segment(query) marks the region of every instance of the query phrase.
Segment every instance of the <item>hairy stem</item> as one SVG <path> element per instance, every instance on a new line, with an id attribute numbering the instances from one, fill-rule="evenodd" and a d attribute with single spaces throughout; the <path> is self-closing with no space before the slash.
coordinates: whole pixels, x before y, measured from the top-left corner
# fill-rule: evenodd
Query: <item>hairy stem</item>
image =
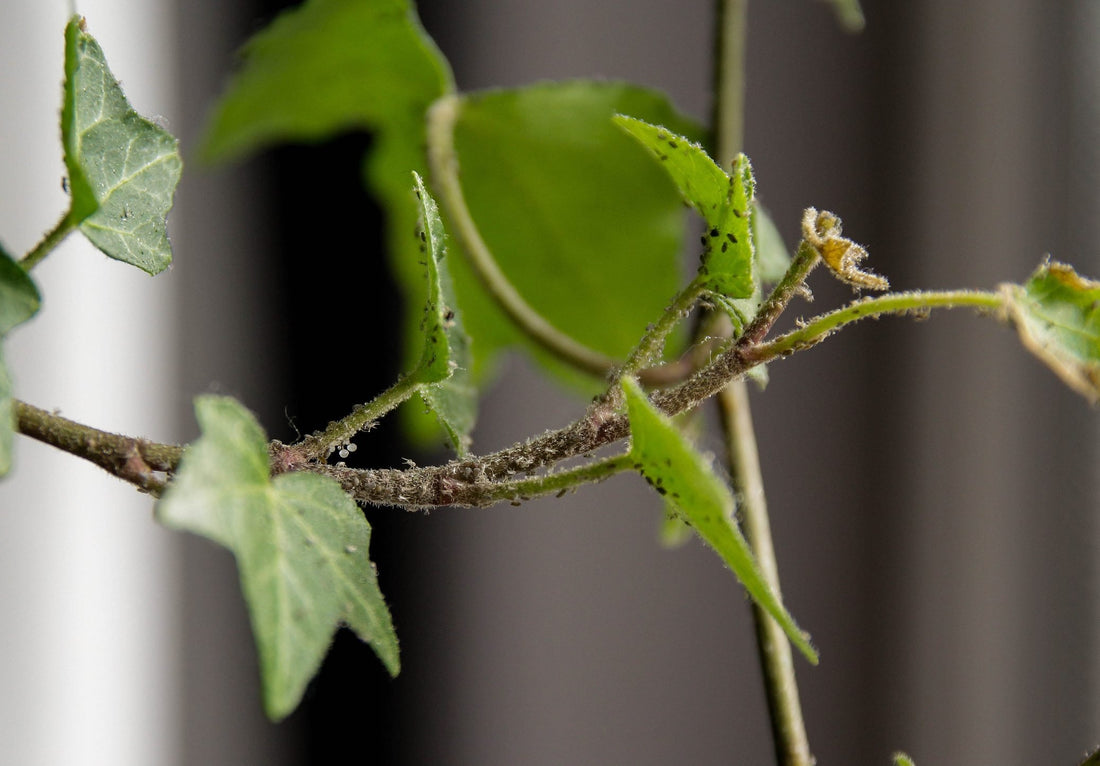
<path id="1" fill-rule="evenodd" d="M 912 314 L 919 317 L 926 316 L 929 311 L 936 308 L 973 308 L 993 313 L 1000 313 L 1004 307 L 1004 297 L 996 292 L 966 290 L 951 291 L 920 291 L 896 293 L 856 300 L 841 308 L 821 315 L 807 322 L 797 329 L 768 342 L 761 343 L 752 350 L 753 359 L 768 359 L 788 355 L 815 345 L 846 325 L 865 319 L 890 314 Z"/>
<path id="2" fill-rule="evenodd" d="M 421 385 L 414 377 L 403 376 L 387 389 L 369 402 L 353 408 L 351 413 L 337 421 L 330 422 L 324 431 L 309 436 L 291 448 L 284 448 L 297 450 L 300 454 L 299 460 L 315 459 L 324 460 L 336 446 L 347 443 L 361 431 L 370 429 L 375 422 L 415 394 Z"/>
<path id="3" fill-rule="evenodd" d="M 532 339 L 559 359 L 576 368 L 599 377 L 606 375 L 614 366 L 614 360 L 579 343 L 553 326 L 526 302 L 501 270 L 479 231 L 466 204 L 459 177 L 459 169 L 454 143 L 454 129 L 461 104 L 460 96 L 448 95 L 438 100 L 428 112 L 428 158 L 432 184 L 453 233 L 487 291 L 512 321 Z"/>
<path id="4" fill-rule="evenodd" d="M 769 585 L 778 596 L 780 591 L 777 565 L 771 541 L 770 529 L 746 385 L 743 379 L 735 379 L 725 385 L 719 395 L 723 426 L 734 484 L 740 492 L 746 538 Z M 813 761 L 801 712 L 790 644 L 778 623 L 764 610 L 754 605 L 753 613 L 778 762 L 783 766 L 810 766 Z M 717 20 L 714 123 L 716 154 L 722 164 L 728 164 L 741 149 L 744 126 L 744 77 L 747 19 L 747 0 L 717 0 Z M 741 339 L 745 343 L 757 342 L 765 335 L 799 288 L 818 259 L 812 248 L 802 247 L 785 277 L 773 292 Z"/>
<path id="5" fill-rule="evenodd" d="M 164 474 L 174 471 L 183 455 L 183 447 L 158 443 L 103 431 L 69 420 L 16 399 L 14 409 L 17 430 L 25 435 L 96 464 L 113 475 L 155 495 L 159 495 L 165 486 Z"/>
<path id="6" fill-rule="evenodd" d="M 76 224 L 73 220 L 71 211 L 66 213 L 50 231 L 46 233 L 33 249 L 20 259 L 19 264 L 28 272 L 41 261 L 76 228 Z"/>

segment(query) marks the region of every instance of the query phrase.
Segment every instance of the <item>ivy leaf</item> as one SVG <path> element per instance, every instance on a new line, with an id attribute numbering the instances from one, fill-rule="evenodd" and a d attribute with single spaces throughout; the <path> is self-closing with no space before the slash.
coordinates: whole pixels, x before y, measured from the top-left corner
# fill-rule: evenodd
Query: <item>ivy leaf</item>
<path id="1" fill-rule="evenodd" d="M 25 270 L 0 247 L 0 341 L 15 327 L 30 319 L 39 309 L 41 301 L 37 287 Z M 13 395 L 10 375 L 0 352 L 0 476 L 6 475 L 11 469 L 14 434 Z"/>
<path id="2" fill-rule="evenodd" d="M 424 383 L 420 393 L 426 404 L 436 415 L 460 456 L 467 453 L 476 414 L 476 391 L 470 379 L 470 340 L 462 328 L 461 319 L 445 259 L 447 253 L 446 236 L 436 203 L 427 190 L 419 174 L 414 173 L 416 197 L 420 211 L 418 234 L 421 256 L 428 273 L 428 298 L 421 323 L 424 345 L 419 366 L 413 374 L 413 378 Z"/>
<path id="3" fill-rule="evenodd" d="M 675 111 L 663 95 L 635 86 L 616 82 L 570 81 L 467 95 L 459 104 L 454 136 L 463 192 L 474 221 L 504 274 L 531 307 L 554 327 L 592 349 L 620 359 L 633 348 L 648 322 L 659 315 L 679 286 L 684 219 L 678 194 L 661 171 L 650 163 L 640 162 L 635 147 L 610 121 L 614 114 L 627 111 L 673 126 L 681 132 L 700 136 L 700 129 Z M 475 377 L 489 370 L 497 351 L 519 344 L 532 351 L 538 363 L 576 383 L 581 379 L 531 346 L 485 291 L 463 260 L 451 269 L 469 333 L 475 338 Z"/>
<path id="4" fill-rule="evenodd" d="M 1023 286 L 1008 284 L 1002 286 L 1008 316 L 1015 325 L 1024 346 L 1046 364 L 1068 385 L 1094 404 L 1100 401 L 1100 283 L 1078 276 L 1071 266 L 1052 261 L 1042 264 Z"/>
<path id="5" fill-rule="evenodd" d="M 285 12 L 251 39 L 241 54 L 242 65 L 220 99 L 205 130 L 201 154 L 210 163 L 235 160 L 282 142 L 315 143 L 348 131 L 369 130 L 375 134 L 365 171 L 366 182 L 387 214 L 387 236 L 390 265 L 405 296 L 404 345 L 410 367 L 419 360 L 423 343 L 419 328 L 426 296 L 417 243 L 407 235 L 416 225 L 419 209 L 407 190 L 410 170 L 425 174 L 425 114 L 431 102 L 455 88 L 449 66 L 420 23 L 408 0 L 311 0 Z M 436 428 L 421 419 L 413 421 L 421 440 Z M 435 391 L 436 404 L 446 397 Z"/>
<path id="6" fill-rule="evenodd" d="M 734 498 L 728 487 L 716 475 L 706 459 L 696 451 L 669 419 L 652 406 L 637 381 L 624 377 L 623 384 L 631 430 L 631 458 L 643 476 L 682 516 L 733 571 L 752 599 L 778 622 L 793 643 L 811 663 L 817 664 L 818 656 L 808 637 L 798 626 L 763 577 L 747 543 L 734 521 Z"/>
<path id="7" fill-rule="evenodd" d="M 727 175 L 709 156 L 702 146 L 659 126 L 619 114 L 615 119 L 616 124 L 635 138 L 655 157 L 677 186 L 685 202 L 697 210 L 704 219 L 706 228 L 703 238 L 704 250 L 700 272 L 707 288 L 723 296 L 737 299 L 750 298 L 757 288 L 754 276 L 754 253 L 750 231 L 755 184 L 748 158 L 740 153 L 734 161 L 731 175 Z"/>
<path id="8" fill-rule="evenodd" d="M 17 262 L 4 252 L 0 250 L 0 337 L 7 335 L 11 330 L 29 319 L 38 311 L 41 301 L 39 292 L 34 282 L 24 269 Z"/>
<path id="9" fill-rule="evenodd" d="M 397 639 L 368 554 L 371 530 L 361 511 L 334 480 L 311 473 L 282 474 L 271 479 L 265 434 L 252 414 L 231 398 L 206 396 L 196 399 L 196 413 L 203 435 L 187 449 L 177 474 L 157 509 L 158 519 L 167 526 L 194 532 L 229 548 L 235 555 L 259 651 L 265 710 L 274 721 L 283 718 L 295 709 L 310 678 L 315 674 L 339 624 L 345 624 L 370 645 L 392 675 L 399 671 Z"/>
<path id="10" fill-rule="evenodd" d="M 166 231 L 166 219 L 182 169 L 177 141 L 170 133 L 134 112 L 108 67 L 99 44 L 85 31 L 83 19 L 75 15 L 66 27 L 65 80 L 61 123 L 71 199 L 69 218 L 94 245 L 111 258 L 126 262 L 154 275 L 170 265 L 172 254 Z"/>

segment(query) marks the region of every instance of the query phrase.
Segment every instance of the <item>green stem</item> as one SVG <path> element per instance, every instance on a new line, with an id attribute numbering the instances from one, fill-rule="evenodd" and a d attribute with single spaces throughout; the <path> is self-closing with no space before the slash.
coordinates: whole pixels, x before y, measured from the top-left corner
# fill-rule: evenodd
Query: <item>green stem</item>
<path id="1" fill-rule="evenodd" d="M 742 498 L 741 508 L 745 536 L 769 585 L 778 596 L 780 592 L 777 566 L 773 547 L 746 385 L 742 378 L 725 385 L 718 396 L 733 481 Z M 810 766 L 813 762 L 802 716 L 790 644 L 778 623 L 764 610 L 754 606 L 753 613 L 778 762 L 783 766 Z M 718 0 L 716 54 L 714 122 L 716 154 L 723 165 L 729 164 L 741 149 L 744 126 L 744 104 L 747 20 L 747 0 Z M 816 261 L 801 249 L 784 282 L 786 287 L 774 290 L 758 314 L 758 321 L 745 332 L 746 342 L 765 333 L 793 296 Z"/>
<path id="2" fill-rule="evenodd" d="M 74 221 L 70 211 L 66 213 L 50 231 L 39 241 L 37 245 L 18 262 L 28 272 L 40 262 L 78 226 Z"/>
<path id="3" fill-rule="evenodd" d="M 764 580 L 781 601 L 778 571 L 747 391 L 744 384 L 729 384 L 717 396 L 733 482 L 739 493 L 741 527 L 759 565 Z M 805 729 L 789 639 L 777 621 L 758 605 L 753 603 L 752 610 L 778 762 L 787 766 L 809 766 L 814 763 Z"/>
<path id="4" fill-rule="evenodd" d="M 702 279 L 696 278 L 677 294 L 670 305 L 665 310 L 657 322 L 649 326 L 645 334 L 624 363 L 616 370 L 609 386 L 609 391 L 619 391 L 618 380 L 627 375 L 637 375 L 645 368 L 657 370 L 648 366 L 659 359 L 663 351 L 665 342 L 672 331 L 690 312 L 705 290 Z"/>
<path id="5" fill-rule="evenodd" d="M 957 290 L 953 291 L 920 291 L 888 294 L 882 296 L 857 300 L 837 310 L 818 316 L 798 328 L 771 341 L 758 344 L 750 349 L 753 361 L 765 361 L 811 347 L 846 325 L 863 319 L 890 314 L 908 314 L 923 315 L 935 308 L 961 308 L 968 307 L 990 312 L 998 312 L 1004 308 L 1004 298 L 997 292 Z"/>
<path id="6" fill-rule="evenodd" d="M 405 375 L 400 378 L 390 387 L 366 404 L 356 405 L 348 415 L 337 421 L 330 422 L 324 431 L 310 435 L 297 444 L 281 449 L 297 451 L 298 455 L 295 460 L 313 458 L 324 461 L 336 446 L 347 443 L 361 431 L 371 429 L 376 421 L 394 409 L 419 391 L 422 383 L 417 380 L 415 375 Z"/>
<path id="7" fill-rule="evenodd" d="M 455 236 L 485 288 L 510 319 L 533 340 L 560 360 L 578 369 L 602 378 L 615 366 L 615 360 L 579 343 L 553 326 L 526 302 L 500 268 L 480 233 L 466 204 L 459 177 L 458 164 L 454 143 L 454 128 L 461 103 L 460 96 L 448 95 L 435 102 L 428 113 L 428 160 L 433 188 Z"/>

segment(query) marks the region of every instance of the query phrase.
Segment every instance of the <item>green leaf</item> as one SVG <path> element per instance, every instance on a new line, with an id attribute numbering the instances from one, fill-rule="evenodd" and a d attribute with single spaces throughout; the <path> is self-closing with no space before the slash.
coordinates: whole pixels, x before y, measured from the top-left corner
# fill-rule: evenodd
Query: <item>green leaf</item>
<path id="1" fill-rule="evenodd" d="M 460 455 L 467 452 L 476 415 L 477 393 L 470 379 L 470 341 L 464 330 L 445 259 L 447 254 L 446 237 L 436 202 L 427 191 L 419 174 L 414 173 L 416 195 L 420 211 L 418 234 L 421 255 L 428 274 L 428 298 L 421 323 L 423 346 L 420 364 L 412 377 L 425 384 L 420 393 L 425 402 L 436 415 Z"/>
<path id="2" fill-rule="evenodd" d="M 134 265 L 153 275 L 168 267 L 172 256 L 166 230 L 166 219 L 182 169 L 177 140 L 166 131 L 137 114 L 128 103 L 118 83 L 109 70 L 100 46 L 85 30 L 82 18 L 73 16 L 66 29 L 65 81 L 62 114 L 62 133 L 72 201 L 69 216 L 87 238 L 109 257 Z"/>
<path id="3" fill-rule="evenodd" d="M 673 126 L 679 131 L 699 136 L 700 130 L 675 111 L 664 96 L 642 88 L 615 82 L 572 81 L 472 94 L 460 102 L 454 136 L 464 195 L 472 216 L 502 271 L 530 306 L 556 328 L 592 349 L 622 359 L 676 292 L 680 281 L 679 255 L 685 218 L 676 190 L 658 167 L 641 159 L 631 141 L 612 125 L 612 116 L 625 110 Z M 531 348 L 463 262 L 452 269 L 467 329 L 475 340 L 475 377 L 489 369 L 496 351 L 519 343 Z M 566 369 L 535 350 L 535 359 L 557 373 Z"/>
<path id="4" fill-rule="evenodd" d="M 0 337 L 7 335 L 13 328 L 28 320 L 38 311 L 41 301 L 39 291 L 31 278 L 21 266 L 5 253 L 0 252 Z"/>
<path id="5" fill-rule="evenodd" d="M 1078 276 L 1072 267 L 1049 260 L 1040 266 L 1024 286 L 1005 284 L 1001 289 L 1006 301 L 1007 314 L 1014 324 L 1025 347 L 1039 358 L 1072 388 L 1093 403 L 1100 402 L 1100 283 Z"/>
<path id="6" fill-rule="evenodd" d="M 734 498 L 728 487 L 719 479 L 706 459 L 696 451 L 670 420 L 651 405 L 637 381 L 624 377 L 623 384 L 631 430 L 631 456 L 642 475 L 665 499 L 670 500 L 682 517 L 733 571 L 753 600 L 775 618 L 793 643 L 811 663 L 817 664 L 818 656 L 806 633 L 801 631 L 762 575 L 747 543 L 734 521 Z"/>
<path id="7" fill-rule="evenodd" d="M 219 162 L 238 159 L 272 145 L 289 142 L 318 142 L 347 131 L 370 130 L 376 134 L 364 172 L 370 187 L 387 214 L 387 235 L 390 264 L 405 295 L 404 344 L 410 366 L 419 361 L 423 340 L 418 328 L 426 296 L 417 243 L 408 237 L 419 217 L 416 202 L 408 193 L 409 171 L 425 172 L 425 113 L 431 103 L 454 87 L 449 66 L 421 25 L 407 0 L 311 0 L 278 16 L 269 26 L 254 36 L 241 53 L 242 65 L 218 103 L 206 128 L 201 151 L 206 161 Z"/>
<path id="8" fill-rule="evenodd" d="M 0 248 L 0 342 L 15 327 L 30 319 L 39 310 L 41 300 L 37 287 L 25 270 L 4 251 Z M 13 397 L 11 379 L 1 353 L 0 355 L 0 476 L 6 475 L 11 468 L 14 433 Z"/>
<path id="9" fill-rule="evenodd" d="M 1100 747 L 1098 749 L 1092 752 L 1079 766 L 1100 766 Z"/>
<path id="10" fill-rule="evenodd" d="M 756 288 L 753 272 L 754 259 L 750 226 L 755 185 L 749 160 L 742 153 L 735 159 L 731 175 L 727 175 L 709 156 L 701 146 L 660 126 L 619 114 L 614 121 L 644 146 L 666 171 L 679 189 L 684 200 L 703 216 L 706 228 L 703 238 L 704 250 L 700 272 L 708 289 L 731 298 L 750 298 Z"/>
<path id="11" fill-rule="evenodd" d="M 862 31 L 865 26 L 865 18 L 859 0 L 828 0 L 833 7 L 837 19 L 843 29 L 851 34 Z"/>
<path id="12" fill-rule="evenodd" d="M 781 235 L 770 214 L 758 201 L 754 201 L 752 219 L 754 248 L 758 283 L 775 284 L 784 276 L 791 262 L 791 255 Z"/>
<path id="13" fill-rule="evenodd" d="M 264 147 L 287 142 L 316 142 L 348 130 L 367 129 L 391 133 L 400 127 L 419 126 L 411 135 L 391 137 L 421 144 L 423 113 L 430 102 L 453 87 L 449 68 L 405 0 L 311 0 L 284 12 L 248 42 L 242 52 L 242 65 L 220 100 L 207 127 L 201 150 L 205 159 L 219 162 L 238 158 Z M 404 168 L 401 194 L 406 194 L 408 172 L 420 166 Z"/>
<path id="14" fill-rule="evenodd" d="M 894 766 L 914 766 L 914 763 L 910 757 L 902 752 L 898 752 L 893 755 Z"/>
<path id="15" fill-rule="evenodd" d="M 177 474 L 157 509 L 158 519 L 165 525 L 203 535 L 234 552 L 259 651 L 265 708 L 271 719 L 280 720 L 295 709 L 310 678 L 315 674 L 338 626 L 344 623 L 372 647 L 392 675 L 399 671 L 397 639 L 368 554 L 371 530 L 361 511 L 334 480 L 311 473 L 290 473 L 271 478 L 265 434 L 253 416 L 237 402 L 229 398 L 206 396 L 196 399 L 196 412 L 203 435 L 187 449 Z"/>

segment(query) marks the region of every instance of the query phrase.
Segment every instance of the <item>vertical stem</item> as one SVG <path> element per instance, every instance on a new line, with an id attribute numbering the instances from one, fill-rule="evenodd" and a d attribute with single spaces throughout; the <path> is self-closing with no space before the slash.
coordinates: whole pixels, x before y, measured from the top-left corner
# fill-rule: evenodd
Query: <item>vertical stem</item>
<path id="1" fill-rule="evenodd" d="M 746 384 L 742 379 L 731 383 L 717 395 L 733 480 L 741 496 L 741 512 L 745 536 L 770 587 L 779 595 L 778 571 L 772 541 Z M 753 614 L 778 763 L 782 766 L 811 766 L 813 762 L 802 716 L 790 644 L 780 626 L 765 612 L 754 605 Z M 713 127 L 716 159 L 727 167 L 743 143 L 747 13 L 747 0 L 717 0 L 716 25 Z"/>
<path id="2" fill-rule="evenodd" d="M 717 395 L 733 480 L 739 492 L 742 529 L 758 562 L 763 578 L 781 599 L 777 567 L 746 386 L 742 380 L 728 385 Z M 756 630 L 757 640 L 778 763 L 784 766 L 809 766 L 814 763 L 805 729 L 793 663 L 791 645 L 782 628 L 767 612 L 753 603 L 752 608 Z"/>

